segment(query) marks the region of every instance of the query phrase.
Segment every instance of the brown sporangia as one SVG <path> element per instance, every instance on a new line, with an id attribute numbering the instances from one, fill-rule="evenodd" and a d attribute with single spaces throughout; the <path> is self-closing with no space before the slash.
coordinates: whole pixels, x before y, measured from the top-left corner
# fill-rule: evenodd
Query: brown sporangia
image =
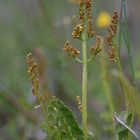
<path id="1" fill-rule="evenodd" d="M 117 56 L 116 52 L 117 54 L 116 49 L 116 41 L 117 27 L 119 18 L 118 15 L 117 11 L 114 11 L 111 21 L 111 23 L 108 28 L 107 43 L 108 47 L 108 51 L 109 57 L 111 61 L 116 61 L 116 56 L 117 58 L 116 54 Z"/>
<path id="2" fill-rule="evenodd" d="M 69 54 L 70 56 L 75 57 L 80 53 L 77 49 L 73 48 L 71 44 L 67 41 L 64 46 L 63 50 Z"/>
<path id="3" fill-rule="evenodd" d="M 86 4 L 85 2 L 86 6 L 86 10 L 88 22 L 88 30 L 87 31 L 88 37 L 93 37 L 94 34 L 92 21 L 91 10 L 91 0 L 86 0 Z"/>
<path id="4" fill-rule="evenodd" d="M 84 28 L 83 27 L 81 24 L 79 24 L 74 27 L 74 31 L 72 33 L 72 37 L 75 38 L 80 38 Z"/>
<path id="5" fill-rule="evenodd" d="M 91 10 L 91 0 L 79 0 L 79 17 L 76 23 L 78 24 L 75 24 L 74 29 L 72 33 L 72 37 L 74 38 L 81 39 L 81 35 L 83 31 L 84 33 L 85 29 L 85 23 L 87 20 L 87 29 L 86 33 L 87 31 L 87 36 L 89 37 L 93 37 L 94 34 L 92 21 Z"/>
<path id="6" fill-rule="evenodd" d="M 95 45 L 93 45 L 90 49 L 91 54 L 95 56 L 100 53 L 102 49 L 101 48 L 101 37 L 99 36 L 96 37 L 96 41 Z"/>
<path id="7" fill-rule="evenodd" d="M 78 97 L 77 95 L 76 99 L 77 105 L 80 111 L 82 111 L 82 103 L 79 95 Z"/>
<path id="8" fill-rule="evenodd" d="M 34 60 L 32 53 L 29 53 L 26 57 L 26 59 L 28 67 L 28 74 L 32 84 L 32 91 L 33 95 L 37 95 L 39 91 L 39 72 L 37 66 L 37 65 Z"/>

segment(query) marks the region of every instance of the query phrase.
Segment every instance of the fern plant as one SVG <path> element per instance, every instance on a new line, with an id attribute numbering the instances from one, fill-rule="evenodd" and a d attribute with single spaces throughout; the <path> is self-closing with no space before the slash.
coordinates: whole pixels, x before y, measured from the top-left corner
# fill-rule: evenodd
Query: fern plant
<path id="1" fill-rule="evenodd" d="M 67 40 L 65 44 L 63 50 L 78 63 L 82 65 L 82 92 L 81 97 L 77 95 L 77 104 L 81 112 L 82 116 L 82 128 L 80 128 L 71 110 L 61 101 L 56 97 L 51 97 L 46 103 L 46 97 L 41 92 L 40 87 L 39 74 L 38 67 L 32 54 L 30 52 L 27 56 L 28 72 L 32 85 L 32 92 L 37 98 L 39 102 L 39 107 L 41 107 L 44 115 L 44 121 L 41 126 L 46 133 L 46 139 L 49 140 L 95 140 L 94 136 L 88 129 L 87 97 L 88 73 L 88 64 L 101 52 L 104 40 L 103 37 L 96 35 L 93 29 L 92 17 L 91 12 L 91 8 L 92 0 L 79 0 L 79 16 L 73 16 L 73 24 L 74 28 L 71 36 L 75 39 L 80 40 L 81 44 L 81 50 L 82 60 L 78 56 L 80 55 L 80 51 L 73 47 L 73 45 Z M 129 108 L 128 89 L 129 89 L 128 85 L 123 79 L 123 74 L 121 65 L 120 61 L 119 52 L 117 46 L 117 29 L 119 17 L 116 10 L 113 14 L 111 22 L 108 28 L 108 34 L 107 39 L 108 49 L 110 60 L 117 63 L 119 71 L 119 80 L 122 86 L 125 96 L 126 106 L 126 110 L 119 115 L 115 114 L 114 117 L 116 123 L 115 127 L 117 138 L 119 140 L 125 140 L 129 139 L 129 131 L 132 132 L 134 131 L 130 128 L 132 124 L 133 118 L 133 113 L 130 112 Z M 115 109 L 111 96 L 107 82 L 107 77 L 104 81 L 104 86 L 106 89 L 106 95 L 109 102 L 109 107 L 112 116 Z M 88 48 L 87 43 L 92 37 L 96 38 L 96 42 L 90 49 L 90 56 L 88 57 L 87 53 Z M 133 133 L 136 138 L 140 138 L 138 136 Z M 103 73 L 102 74 L 107 76 L 107 72 Z M 105 66 L 101 67 L 105 70 Z"/>

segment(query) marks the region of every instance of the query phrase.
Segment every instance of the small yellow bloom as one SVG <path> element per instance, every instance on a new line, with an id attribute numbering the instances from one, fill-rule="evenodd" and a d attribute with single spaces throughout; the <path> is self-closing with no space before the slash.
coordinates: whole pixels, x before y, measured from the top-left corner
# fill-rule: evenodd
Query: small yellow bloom
<path id="1" fill-rule="evenodd" d="M 103 11 L 99 13 L 96 24 L 97 26 L 97 27 L 101 28 L 105 28 L 108 27 L 111 21 L 111 17 L 107 12 Z"/>

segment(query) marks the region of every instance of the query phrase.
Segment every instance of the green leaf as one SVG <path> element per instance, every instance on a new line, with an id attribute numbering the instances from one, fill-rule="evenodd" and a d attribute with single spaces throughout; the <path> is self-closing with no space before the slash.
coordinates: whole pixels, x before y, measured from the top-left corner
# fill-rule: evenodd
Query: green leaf
<path id="1" fill-rule="evenodd" d="M 124 126 L 123 123 L 126 124 L 129 127 L 131 126 L 132 123 L 133 114 L 131 112 L 125 111 L 122 112 L 116 116 L 121 120 L 121 122 L 118 121 L 116 120 L 115 130 L 116 130 L 116 133 L 118 135 L 119 140 L 124 140 L 128 138 L 128 135 L 129 135 L 129 130 Z M 123 122 L 122 124 L 121 122 Z"/>
<path id="2" fill-rule="evenodd" d="M 83 132 L 81 128 L 79 128 L 78 124 L 74 116 L 73 115 L 71 110 L 61 101 L 57 98 L 53 96 L 49 103 L 47 109 L 47 117 L 45 121 L 42 125 L 43 130 L 47 133 L 47 140 L 84 140 Z M 90 135 L 89 138 L 89 140 L 93 140 L 93 136 Z"/>

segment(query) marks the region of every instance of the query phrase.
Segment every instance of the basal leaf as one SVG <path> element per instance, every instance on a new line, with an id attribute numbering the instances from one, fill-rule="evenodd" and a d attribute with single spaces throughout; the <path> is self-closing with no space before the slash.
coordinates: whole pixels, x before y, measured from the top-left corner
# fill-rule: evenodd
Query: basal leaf
<path id="1" fill-rule="evenodd" d="M 47 109 L 47 117 L 45 121 L 42 125 L 43 130 L 47 133 L 47 140 L 84 140 L 83 132 L 81 128 L 79 127 L 77 122 L 74 116 L 73 115 L 71 110 L 61 101 L 57 98 L 53 96 L 49 103 Z M 93 140 L 93 138 L 90 134 L 89 139 L 89 140 Z"/>

